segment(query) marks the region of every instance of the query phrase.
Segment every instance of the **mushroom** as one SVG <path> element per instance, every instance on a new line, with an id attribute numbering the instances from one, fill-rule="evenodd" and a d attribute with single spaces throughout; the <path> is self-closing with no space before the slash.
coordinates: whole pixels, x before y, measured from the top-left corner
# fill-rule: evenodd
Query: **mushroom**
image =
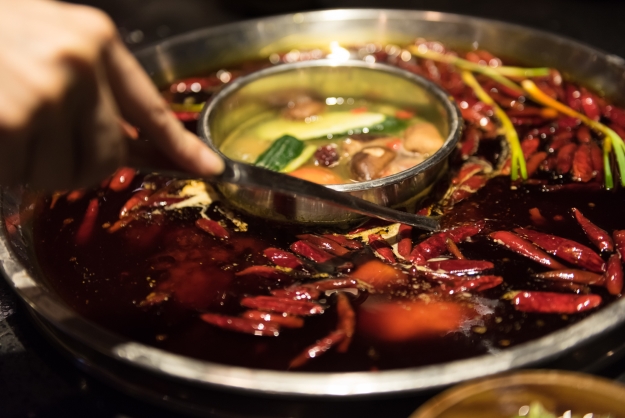
<path id="1" fill-rule="evenodd" d="M 315 116 L 321 113 L 325 110 L 325 103 L 313 99 L 307 96 L 300 96 L 288 103 L 286 108 L 282 112 L 282 116 L 287 119 L 294 120 L 305 120 L 310 117 Z"/>
<path id="2" fill-rule="evenodd" d="M 396 154 L 395 152 L 387 148 L 378 146 L 364 148 L 353 156 L 351 162 L 351 167 L 352 177 L 358 181 L 366 181 L 381 177 L 381 174 L 389 163 L 395 158 Z"/>
<path id="3" fill-rule="evenodd" d="M 407 151 L 424 154 L 431 155 L 441 148 L 444 142 L 443 138 L 435 126 L 431 123 L 423 122 L 408 127 L 404 133 L 404 147 Z"/>

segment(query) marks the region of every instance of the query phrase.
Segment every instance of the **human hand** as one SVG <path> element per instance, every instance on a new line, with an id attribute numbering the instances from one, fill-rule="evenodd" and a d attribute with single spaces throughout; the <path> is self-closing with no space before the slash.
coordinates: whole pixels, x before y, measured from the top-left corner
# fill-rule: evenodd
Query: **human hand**
<path id="1" fill-rule="evenodd" d="M 10 185 L 27 182 L 35 186 L 50 189 L 63 189 L 91 185 L 110 174 L 128 159 L 128 144 L 120 121 L 124 120 L 135 126 L 165 155 L 185 170 L 200 175 L 214 175 L 223 171 L 223 161 L 190 132 L 186 131 L 169 110 L 165 102 L 138 63 L 121 42 L 111 21 L 104 13 L 92 8 L 45 0 L 0 0 L 0 105 L 0 185 Z"/>

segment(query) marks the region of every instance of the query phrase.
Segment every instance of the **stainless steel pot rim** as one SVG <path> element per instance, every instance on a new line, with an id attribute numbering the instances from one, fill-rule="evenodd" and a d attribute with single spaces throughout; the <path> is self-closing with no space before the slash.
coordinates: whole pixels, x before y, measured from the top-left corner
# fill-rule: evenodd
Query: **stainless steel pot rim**
<path id="1" fill-rule="evenodd" d="M 210 116 L 218 103 L 237 90 L 250 83 L 271 75 L 303 68 L 318 67 L 353 67 L 364 68 L 384 72 L 404 78 L 421 87 L 436 98 L 443 106 L 446 113 L 449 126 L 449 133 L 440 149 L 422 163 L 396 174 L 378 179 L 348 184 L 328 185 L 331 189 L 344 192 L 351 192 L 360 191 L 401 182 L 435 166 L 450 155 L 455 148 L 461 134 L 461 117 L 460 112 L 452 97 L 438 86 L 422 77 L 403 69 L 380 63 L 367 63 L 363 61 L 353 60 L 339 62 L 330 60 L 321 59 L 316 60 L 282 64 L 258 71 L 237 79 L 218 92 L 204 108 L 200 115 L 198 123 L 198 134 L 211 148 L 224 158 L 228 158 L 212 143 L 210 125 Z"/>
<path id="2" fill-rule="evenodd" d="M 327 373 L 282 372 L 242 368 L 201 361 L 170 353 L 129 340 L 102 328 L 73 311 L 41 280 L 32 276 L 29 269 L 23 265 L 19 254 L 28 243 L 25 237 L 10 237 L 4 226 L 0 228 L 0 261 L 3 273 L 22 299 L 40 315 L 69 336 L 110 357 L 142 369 L 175 379 L 182 379 L 202 386 L 227 388 L 274 395 L 331 396 L 382 394 L 396 394 L 433 389 L 515 368 L 524 367 L 553 358 L 591 340 L 625 322 L 625 298 L 619 300 L 575 324 L 538 339 L 505 350 L 463 360 L 415 368 L 375 372 Z M 256 27 L 283 22 L 313 22 L 323 20 L 343 21 L 352 20 L 407 19 L 413 21 L 455 24 L 472 22 L 476 25 L 515 30 L 556 42 L 572 46 L 585 53 L 601 57 L 609 66 L 618 68 L 619 73 L 625 74 L 625 61 L 618 57 L 603 54 L 592 48 L 574 41 L 542 31 L 490 20 L 436 12 L 393 10 L 356 9 L 352 10 L 333 10 L 285 15 L 201 30 L 173 38 L 158 45 L 138 52 L 139 59 L 153 53 L 160 59 L 166 59 L 165 51 L 174 45 L 199 37 L 218 37 L 242 27 Z M 0 212 L 3 217 L 12 213 L 17 206 L 8 190 L 0 190 Z"/>

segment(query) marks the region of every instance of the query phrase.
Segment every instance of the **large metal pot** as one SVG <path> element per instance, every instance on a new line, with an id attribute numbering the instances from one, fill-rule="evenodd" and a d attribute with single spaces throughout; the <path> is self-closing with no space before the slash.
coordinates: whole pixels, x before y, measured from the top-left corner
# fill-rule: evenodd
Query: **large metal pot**
<path id="1" fill-rule="evenodd" d="M 578 323 L 539 339 L 496 353 L 459 361 L 416 368 L 369 373 L 309 373 L 256 370 L 210 363 L 175 355 L 122 338 L 82 318 L 68 308 L 48 284 L 38 267 L 32 244 L 32 222 L 22 216 L 21 227 L 12 233 L 3 228 L 0 232 L 0 260 L 5 275 L 23 300 L 60 333 L 104 357 L 127 368 L 163 379 L 203 388 L 235 388 L 263 394 L 306 395 L 336 395 L 396 394 L 420 391 L 444 386 L 477 377 L 552 360 L 599 337 L 625 321 L 625 299 L 621 299 Z M 241 60 L 267 56 L 273 51 L 320 46 L 336 40 L 344 44 L 368 41 L 406 43 L 417 36 L 436 39 L 455 46 L 468 46 L 476 44 L 497 54 L 514 57 L 521 62 L 556 67 L 620 102 L 625 102 L 625 64 L 623 60 L 561 37 L 512 25 L 475 18 L 430 12 L 370 10 L 332 10 L 261 19 L 195 32 L 174 38 L 139 52 L 138 59 L 160 85 L 178 78 L 228 65 Z M 18 221 L 22 209 L 31 203 L 22 192 L 5 190 L 0 196 L 0 212 L 3 218 L 14 216 Z"/>

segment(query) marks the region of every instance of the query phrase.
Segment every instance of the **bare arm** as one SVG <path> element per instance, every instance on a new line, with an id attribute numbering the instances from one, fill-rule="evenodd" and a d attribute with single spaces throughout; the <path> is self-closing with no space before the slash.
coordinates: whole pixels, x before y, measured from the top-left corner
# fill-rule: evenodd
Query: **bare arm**
<path id="1" fill-rule="evenodd" d="M 127 160 L 127 143 L 119 122 L 123 119 L 136 126 L 166 155 L 183 169 L 201 175 L 219 174 L 223 169 L 223 162 L 194 135 L 185 130 L 169 110 L 148 77 L 120 40 L 110 19 L 103 13 L 91 8 L 43 0 L 0 0 L 0 117 L 0 184 L 15 184 L 23 182 L 50 189 L 67 188 L 89 185 L 103 178 Z"/>

